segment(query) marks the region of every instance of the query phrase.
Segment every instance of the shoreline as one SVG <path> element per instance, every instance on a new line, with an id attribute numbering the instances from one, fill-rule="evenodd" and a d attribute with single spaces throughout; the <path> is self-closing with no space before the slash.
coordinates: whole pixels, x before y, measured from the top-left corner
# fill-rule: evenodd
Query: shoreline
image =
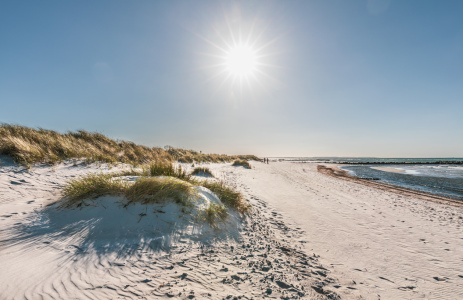
<path id="1" fill-rule="evenodd" d="M 381 182 L 378 182 L 353 176 L 346 171 L 338 167 L 344 164 L 334 164 L 329 166 L 321 165 L 317 165 L 317 171 L 320 173 L 345 180 L 359 183 L 363 185 L 373 187 L 378 189 L 396 193 L 401 195 L 408 196 L 418 197 L 423 200 L 430 201 L 438 203 L 451 205 L 454 206 L 463 207 L 463 201 L 454 198 L 433 194 L 428 192 L 420 191 L 398 186 L 393 185 Z"/>
<path id="2" fill-rule="evenodd" d="M 373 169 L 386 172 L 397 173 L 403 174 L 407 172 L 406 171 L 402 169 L 400 169 L 389 167 L 371 167 L 371 169 Z"/>

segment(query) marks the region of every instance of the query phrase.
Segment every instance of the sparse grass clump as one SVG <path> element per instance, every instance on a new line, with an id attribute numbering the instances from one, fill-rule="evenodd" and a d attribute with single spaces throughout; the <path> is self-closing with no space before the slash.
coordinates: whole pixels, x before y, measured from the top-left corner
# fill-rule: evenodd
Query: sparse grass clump
<path id="1" fill-rule="evenodd" d="M 203 212 L 203 216 L 205 220 L 206 221 L 212 226 L 220 222 L 222 222 L 226 220 L 228 216 L 227 210 L 225 206 L 215 203 L 210 203 L 209 207 L 204 210 Z"/>
<path id="2" fill-rule="evenodd" d="M 242 166 L 246 168 L 251 168 L 251 166 L 247 160 L 242 159 L 238 159 L 233 162 L 232 166 Z"/>
<path id="3" fill-rule="evenodd" d="M 214 177 L 210 169 L 205 167 L 197 167 L 192 171 L 191 175 L 203 176 Z"/>
<path id="4" fill-rule="evenodd" d="M 148 164 L 154 162 L 171 162 L 175 161 L 184 162 L 227 162 L 237 158 L 259 160 L 256 156 L 249 155 L 241 156 L 231 156 L 220 154 L 204 154 L 200 152 L 175 148 L 169 146 L 164 149 L 157 147 L 149 147 L 125 141 L 117 141 L 109 138 L 99 133 L 93 133 L 82 130 L 75 132 L 59 133 L 55 131 L 43 129 L 34 129 L 18 125 L 0 124 L 0 154 L 11 156 L 16 162 L 28 166 L 37 163 L 47 163 L 54 164 L 69 159 L 81 159 L 91 162 L 99 161 L 109 163 L 115 163 L 120 162 L 135 165 Z"/>

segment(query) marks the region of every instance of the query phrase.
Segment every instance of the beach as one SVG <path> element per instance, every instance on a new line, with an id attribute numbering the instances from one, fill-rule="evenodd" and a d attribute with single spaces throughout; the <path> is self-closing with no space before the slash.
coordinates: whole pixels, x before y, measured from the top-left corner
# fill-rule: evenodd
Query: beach
<path id="1" fill-rule="evenodd" d="M 141 298 L 220 299 L 302 298 L 307 299 L 457 299 L 463 297 L 463 240 L 461 236 L 463 209 L 457 202 L 434 201 L 423 194 L 395 191 L 319 172 L 317 163 L 271 162 L 267 164 L 253 161 L 251 169 L 223 164 L 206 164 L 218 178 L 237 188 L 253 207 L 249 215 L 237 217 L 235 227 L 222 230 L 204 230 L 198 235 L 175 234 L 176 240 L 168 247 L 155 248 L 147 246 L 148 236 L 133 241 L 130 247 L 118 244 L 113 235 L 88 244 L 82 243 L 82 238 L 88 236 L 94 228 L 89 222 L 74 223 L 71 231 L 62 231 L 39 227 L 47 234 L 31 233 L 35 224 L 42 224 L 41 213 L 59 200 L 62 186 L 67 181 L 90 172 L 115 172 L 119 167 L 65 163 L 54 166 L 37 166 L 29 170 L 6 162 L 0 169 L 0 222 L 1 226 L 0 251 L 0 299 L 70 298 L 85 299 Z"/>
<path id="2" fill-rule="evenodd" d="M 386 184 L 381 189 L 376 186 L 369 186 L 357 181 L 348 181 L 317 172 L 317 163 L 288 163 L 282 162 L 268 165 L 256 165 L 255 174 L 248 173 L 235 177 L 257 197 L 264 199 L 275 210 L 281 213 L 285 219 L 305 231 L 304 242 L 305 250 L 317 253 L 321 256 L 320 260 L 331 269 L 333 277 L 338 279 L 341 286 L 337 291 L 343 298 L 354 299 L 361 297 L 368 299 L 457 299 L 462 298 L 463 276 L 462 268 L 463 240 L 461 236 L 461 227 L 463 223 L 463 210 L 461 205 L 445 202 L 413 192 L 400 194 L 395 190 L 388 191 Z"/>

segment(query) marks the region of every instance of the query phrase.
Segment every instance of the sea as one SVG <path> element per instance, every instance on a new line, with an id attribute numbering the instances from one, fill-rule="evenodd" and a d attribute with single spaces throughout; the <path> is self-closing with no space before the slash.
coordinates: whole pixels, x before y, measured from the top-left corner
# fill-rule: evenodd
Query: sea
<path id="1" fill-rule="evenodd" d="M 383 158 L 363 157 L 359 158 L 339 157 L 313 157 L 289 158 L 279 158 L 286 161 L 338 163 L 345 164 L 341 168 L 347 171 L 350 175 L 386 183 L 419 191 L 427 192 L 438 195 L 444 196 L 463 201 L 463 158 Z M 375 168 L 387 168 L 387 170 L 381 170 Z M 397 172 L 386 171 L 388 170 L 393 170 Z"/>

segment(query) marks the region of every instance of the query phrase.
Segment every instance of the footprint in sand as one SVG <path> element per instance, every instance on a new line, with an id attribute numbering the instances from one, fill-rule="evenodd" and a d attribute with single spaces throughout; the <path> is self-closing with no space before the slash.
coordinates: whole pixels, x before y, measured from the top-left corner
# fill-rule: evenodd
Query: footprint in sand
<path id="1" fill-rule="evenodd" d="M 432 278 L 435 279 L 437 281 L 444 281 L 447 279 L 440 277 L 436 277 L 438 276 Z"/>

